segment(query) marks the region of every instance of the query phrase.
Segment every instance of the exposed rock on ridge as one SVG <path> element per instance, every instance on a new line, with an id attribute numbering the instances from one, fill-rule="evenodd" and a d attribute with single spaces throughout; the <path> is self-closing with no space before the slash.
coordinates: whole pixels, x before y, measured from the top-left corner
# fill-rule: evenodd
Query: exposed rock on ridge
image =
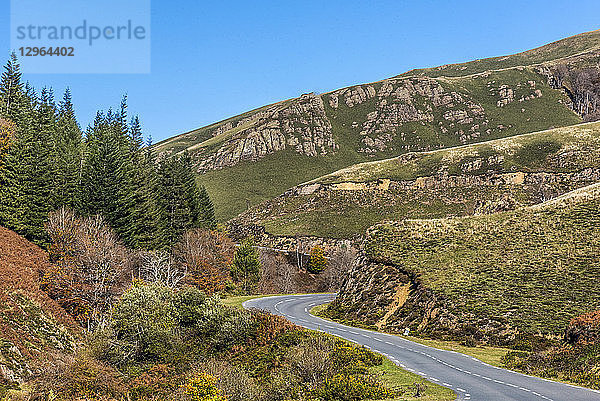
<path id="1" fill-rule="evenodd" d="M 231 136 L 213 152 L 206 154 L 202 151 L 197 157 L 199 171 L 212 170 L 234 165 L 244 161 L 253 161 L 264 157 L 269 154 L 289 148 L 300 154 L 311 156 L 324 155 L 334 153 L 338 147 L 333 138 L 331 125 L 325 114 L 323 103 L 321 97 L 314 94 L 305 94 L 299 98 L 283 104 L 277 104 L 241 120 L 234 124 L 230 122 L 217 128 L 214 133 L 214 137 L 221 135 Z"/>

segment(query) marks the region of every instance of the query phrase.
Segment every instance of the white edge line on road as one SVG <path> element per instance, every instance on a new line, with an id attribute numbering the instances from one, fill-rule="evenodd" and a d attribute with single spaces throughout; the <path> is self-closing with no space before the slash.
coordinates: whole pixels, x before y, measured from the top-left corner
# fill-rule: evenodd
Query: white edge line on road
<path id="1" fill-rule="evenodd" d="M 362 329 L 344 325 L 324 319 L 318 316 L 313 315 L 308 312 L 315 319 L 328 323 L 334 323 L 339 327 L 335 327 L 335 329 L 340 330 L 340 326 L 347 328 L 352 328 L 362 332 L 377 333 L 399 340 L 407 342 L 414 346 L 444 352 L 461 355 L 479 362 L 480 363 L 489 367 L 514 374 L 561 385 L 564 385 L 569 387 L 600 394 L 600 390 L 597 390 L 556 381 L 549 379 L 538 377 L 491 365 L 471 356 L 466 355 L 456 351 L 435 348 L 406 339 L 400 336 L 388 333 L 383 333 L 375 332 L 370 330 Z M 281 295 L 269 296 L 248 300 L 243 302 L 242 305 L 245 308 L 250 301 L 256 301 L 269 298 L 288 297 L 298 298 L 309 297 L 317 295 L 327 296 L 335 298 L 338 293 L 327 293 L 323 294 L 303 294 Z M 350 332 L 352 334 L 368 337 L 365 334 Z M 358 345 L 363 345 L 356 341 L 352 340 L 346 339 Z M 518 388 L 531 393 L 531 390 L 518 387 Z M 326 333 L 324 331 L 316 329 L 315 331 Z M 386 341 L 387 344 L 392 345 L 397 345 Z M 318 302 L 317 302 L 312 305 L 323 304 Z M 290 299 L 285 300 L 285 302 L 293 301 Z M 415 371 L 407 367 L 408 371 Z M 506 385 L 510 383 L 502 383 Z M 413 350 L 411 351 L 420 352 Z"/>

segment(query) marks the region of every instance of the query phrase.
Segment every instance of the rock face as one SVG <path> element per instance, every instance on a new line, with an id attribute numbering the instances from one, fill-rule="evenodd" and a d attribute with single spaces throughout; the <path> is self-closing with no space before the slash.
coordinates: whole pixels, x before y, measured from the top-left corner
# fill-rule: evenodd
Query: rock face
<path id="1" fill-rule="evenodd" d="M 393 150 L 390 143 L 399 137 L 399 141 L 405 143 L 400 151 L 416 150 L 411 143 L 419 138 L 412 138 L 412 129 L 404 128 L 407 123 L 430 124 L 436 122 L 436 115 L 443 114 L 443 118 L 450 122 L 450 129 L 456 128 L 453 133 L 463 144 L 480 136 L 475 130 L 488 124 L 483 107 L 474 101 L 467 95 L 445 89 L 438 79 L 423 77 L 407 77 L 409 78 L 388 79 L 376 85 L 365 85 L 342 89 L 327 95 L 331 107 L 336 110 L 343 104 L 351 109 L 373 99 L 374 105 L 366 115 L 366 119 L 361 123 L 356 122 L 355 126 L 360 126 L 361 141 L 363 145 L 358 151 L 364 153 L 371 154 L 387 150 Z M 439 120 L 439 134 L 446 134 L 450 130 Z M 465 130 L 470 130 L 474 125 L 478 127 L 469 134 L 465 134 Z"/>
<path id="2" fill-rule="evenodd" d="M 362 253 L 352 269 L 345 278 L 337 297 L 327 310 L 330 316 L 347 321 L 353 321 L 369 327 L 376 327 L 387 332 L 401 333 L 408 327 L 411 333 L 445 339 L 470 338 L 483 343 L 506 344 L 513 339 L 516 331 L 501 321 L 464 312 L 449 300 L 422 285 L 418 278 L 404 271 L 399 267 L 376 262 L 371 260 Z M 398 299 L 398 294 L 406 294 L 402 299 Z"/>
<path id="3" fill-rule="evenodd" d="M 600 181 L 600 168 L 588 168 L 580 171 L 560 173 L 544 172 L 493 173 L 477 175 L 449 175 L 445 174 L 421 177 L 412 180 L 398 181 L 393 181 L 389 179 L 381 179 L 369 182 L 348 182 L 328 184 L 315 183 L 296 187 L 283 194 L 284 197 L 290 196 L 309 195 L 319 192 L 338 191 L 374 191 L 413 190 L 428 189 L 432 190 L 465 187 L 498 187 L 519 186 L 536 187 L 541 191 L 546 190 L 551 191 L 552 187 L 562 191 L 551 197 L 568 190 Z"/>
<path id="4" fill-rule="evenodd" d="M 284 151 L 316 158 L 340 155 L 335 161 L 335 169 L 360 161 L 388 157 L 405 153 L 427 151 L 575 123 L 579 121 L 572 111 L 589 121 L 600 117 L 600 52 L 597 32 L 546 46 L 517 55 L 414 71 L 377 82 L 351 86 L 319 95 L 312 93 L 264 107 L 179 136 L 155 145 L 158 152 L 166 155 L 187 150 L 193 155 L 198 172 L 219 170 L 246 161 L 258 161 L 273 153 Z"/>
<path id="5" fill-rule="evenodd" d="M 311 156 L 325 155 L 334 153 L 339 147 L 333 139 L 331 124 L 326 116 L 321 97 L 314 94 L 306 94 L 298 98 L 283 104 L 277 104 L 241 120 L 235 123 L 230 122 L 218 127 L 213 134 L 213 138 L 222 135 L 229 135 L 228 139 L 219 145 L 217 149 L 210 152 L 201 152 L 196 155 L 199 171 L 213 170 L 235 165 L 243 161 L 254 161 L 264 157 L 269 154 L 289 148 L 300 154 Z"/>

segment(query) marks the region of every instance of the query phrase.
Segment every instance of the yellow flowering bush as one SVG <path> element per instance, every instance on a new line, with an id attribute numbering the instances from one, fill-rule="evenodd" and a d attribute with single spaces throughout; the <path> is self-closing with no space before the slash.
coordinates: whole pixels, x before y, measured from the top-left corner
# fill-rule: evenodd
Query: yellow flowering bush
<path id="1" fill-rule="evenodd" d="M 183 385 L 185 394 L 189 396 L 191 401 L 227 401 L 227 397 L 223 393 L 223 391 L 216 386 L 217 380 L 215 377 L 206 373 L 202 373 L 199 375 L 191 378 Z"/>
<path id="2" fill-rule="evenodd" d="M 323 401 L 355 401 L 366 399 L 371 399 L 375 400 L 380 399 L 394 398 L 396 394 L 393 390 L 387 388 L 382 384 L 369 376 L 363 375 L 359 375 L 337 374 L 330 378 L 325 379 L 323 385 L 313 391 L 311 395 Z"/>

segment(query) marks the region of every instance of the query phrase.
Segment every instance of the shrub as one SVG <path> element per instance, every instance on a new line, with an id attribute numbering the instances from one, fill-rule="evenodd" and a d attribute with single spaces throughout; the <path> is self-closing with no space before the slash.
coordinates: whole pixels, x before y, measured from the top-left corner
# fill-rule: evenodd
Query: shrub
<path id="1" fill-rule="evenodd" d="M 77 320 L 89 328 L 94 327 L 100 322 L 114 300 L 124 287 L 123 282 L 127 281 L 127 272 L 130 268 L 130 253 L 119 241 L 116 234 L 99 215 L 81 219 L 64 207 L 49 214 L 46 230 L 52 242 L 49 252 L 52 261 L 57 262 L 43 274 L 42 288 Z"/>
<path id="2" fill-rule="evenodd" d="M 97 355 L 117 366 L 123 366 L 134 363 L 149 362 L 171 362 L 181 365 L 195 358 L 200 353 L 207 353 L 221 351 L 233 345 L 246 343 L 255 330 L 256 323 L 248 312 L 225 307 L 216 296 L 209 297 L 196 288 L 188 287 L 175 291 L 159 283 L 146 284 L 136 281 L 123 295 L 113 309 L 112 318 L 108 327 L 97 330 L 94 334 L 92 345 Z"/>
<path id="3" fill-rule="evenodd" d="M 244 401 L 256 399 L 259 392 L 254 382 L 242 368 L 232 365 L 226 361 L 215 359 L 210 359 L 200 365 L 199 370 L 209 374 L 217 378 L 217 386 L 224 391 L 227 396 L 229 401 Z"/>
<path id="4" fill-rule="evenodd" d="M 257 284 L 260 279 L 261 267 L 258 253 L 254 247 L 251 239 L 247 239 L 242 242 L 235 252 L 231 269 L 231 274 L 234 280 L 242 284 L 244 291 L 247 292 Z"/>
<path id="5" fill-rule="evenodd" d="M 310 392 L 312 396 L 324 401 L 351 401 L 367 399 L 373 399 L 371 400 L 393 398 L 396 394 L 396 392 L 387 388 L 382 384 L 370 376 L 360 375 L 338 374 L 325 380 L 322 386 Z"/>
<path id="6" fill-rule="evenodd" d="M 72 357 L 68 357 L 63 361 L 57 364 L 49 364 L 41 370 L 42 374 L 32 384 L 33 394 L 46 396 L 50 394 L 59 395 L 53 399 L 63 400 L 70 399 L 100 399 L 105 398 L 110 399 L 126 392 L 125 387 L 117 371 L 85 353 L 80 353 Z"/>
<path id="7" fill-rule="evenodd" d="M 177 390 L 181 383 L 181 379 L 180 375 L 176 373 L 175 369 L 166 364 L 155 364 L 141 374 L 129 382 L 129 399 L 134 400 L 165 399 Z"/>
<path id="8" fill-rule="evenodd" d="M 315 274 L 321 273 L 327 266 L 327 260 L 324 254 L 324 250 L 319 245 L 315 245 L 310 252 L 310 260 L 308 266 L 308 271 Z"/>
<path id="9" fill-rule="evenodd" d="M 163 360 L 170 351 L 176 338 L 177 311 L 175 309 L 173 291 L 159 284 L 145 285 L 137 281 L 123 295 L 113 310 L 112 321 L 112 328 L 117 339 L 133 346 L 135 360 Z"/>
<path id="10" fill-rule="evenodd" d="M 322 381 L 327 377 L 331 376 L 336 371 L 336 367 L 332 359 L 331 355 L 335 349 L 334 340 L 324 336 L 310 336 L 289 351 L 288 356 L 293 374 L 298 377 L 301 381 L 315 384 Z"/>
<path id="11" fill-rule="evenodd" d="M 358 373 L 367 374 L 367 367 L 377 366 L 383 364 L 383 357 L 365 348 L 350 345 L 342 341 L 337 341 L 335 349 L 332 351 L 331 355 L 332 361 L 337 370 L 348 373 Z"/>
<path id="12" fill-rule="evenodd" d="M 185 394 L 188 395 L 191 401 L 227 401 L 227 397 L 224 395 L 222 390 L 217 387 L 217 379 L 209 374 L 202 373 L 197 376 L 190 378 L 184 385 Z"/>
<path id="13" fill-rule="evenodd" d="M 293 333 L 298 331 L 302 331 L 304 330 L 280 316 L 272 315 L 268 313 L 256 310 L 252 312 L 254 322 L 256 322 L 254 339 L 255 343 L 260 346 L 270 344 L 277 340 L 281 335 Z"/>
<path id="14" fill-rule="evenodd" d="M 565 333 L 565 340 L 569 343 L 573 344 L 578 343 L 597 343 L 600 339 L 600 311 L 589 312 L 572 319 Z"/>
<path id="15" fill-rule="evenodd" d="M 175 259 L 183 268 L 187 273 L 185 280 L 187 283 L 196 287 L 206 293 L 211 294 L 222 291 L 230 280 L 230 270 L 235 247 L 233 241 L 223 234 L 217 231 L 211 231 L 199 229 L 186 231 L 180 243 L 176 245 L 174 251 Z"/>

